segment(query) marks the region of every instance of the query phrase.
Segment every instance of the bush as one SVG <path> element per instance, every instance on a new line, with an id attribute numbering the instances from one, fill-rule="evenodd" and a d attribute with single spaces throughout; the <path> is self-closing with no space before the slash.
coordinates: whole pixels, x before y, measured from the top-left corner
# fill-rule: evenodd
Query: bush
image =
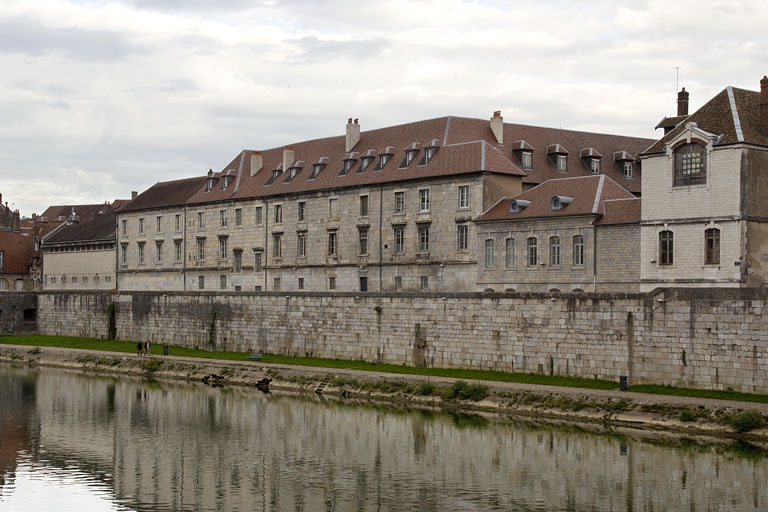
<path id="1" fill-rule="evenodd" d="M 724 422 L 730 426 L 735 431 L 739 433 L 745 433 L 765 426 L 765 419 L 759 411 L 746 411 L 730 414 L 724 416 Z"/>
<path id="2" fill-rule="evenodd" d="M 455 399 L 464 400 L 480 401 L 490 395 L 488 385 L 476 384 L 469 384 L 462 380 L 458 380 L 454 385 L 447 389 L 444 395 L 444 399 L 451 400 Z"/>
<path id="3" fill-rule="evenodd" d="M 416 395 L 426 396 L 435 394 L 437 389 L 435 385 L 430 382 L 422 382 L 416 387 L 415 392 Z"/>
<path id="4" fill-rule="evenodd" d="M 150 373 L 157 371 L 163 365 L 163 361 L 159 359 L 155 358 L 150 358 L 144 360 L 142 364 L 145 370 Z"/>
<path id="5" fill-rule="evenodd" d="M 41 353 L 41 348 L 37 346 L 35 346 L 27 351 L 28 354 L 37 354 Z"/>

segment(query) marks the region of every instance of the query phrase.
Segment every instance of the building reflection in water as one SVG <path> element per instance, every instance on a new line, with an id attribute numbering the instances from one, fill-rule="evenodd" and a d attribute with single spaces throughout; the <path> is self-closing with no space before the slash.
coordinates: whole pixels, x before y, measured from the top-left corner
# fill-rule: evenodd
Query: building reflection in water
<path id="1" fill-rule="evenodd" d="M 90 377 L 75 373 L 41 369 L 36 375 L 0 366 L 3 397 L 4 420 L 0 445 L 3 478 L 12 477 L 17 453 L 39 451 L 39 458 L 75 464 L 111 484 L 116 501 L 139 510 L 555 510 L 653 510 L 768 509 L 768 461 L 760 455 L 748 457 L 724 450 L 677 447 L 543 426 L 488 422 L 482 418 L 317 401 L 312 398 L 274 397 L 246 389 L 212 389 L 201 385 Z"/>

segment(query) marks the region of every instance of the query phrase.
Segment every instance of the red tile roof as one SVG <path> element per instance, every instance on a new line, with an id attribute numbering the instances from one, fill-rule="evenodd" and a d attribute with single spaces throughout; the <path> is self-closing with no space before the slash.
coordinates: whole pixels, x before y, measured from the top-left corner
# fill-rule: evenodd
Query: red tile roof
<path id="1" fill-rule="evenodd" d="M 120 208 L 120 213 L 147 209 L 162 208 L 181 205 L 185 203 L 188 199 L 204 186 L 205 181 L 205 177 L 195 177 L 193 178 L 183 179 L 157 183 Z"/>
<path id="2" fill-rule="evenodd" d="M 34 246 L 34 237 L 32 231 L 28 229 L 14 230 L 2 228 L 0 231 L 0 249 L 3 253 L 3 265 L 0 274 L 26 274 L 28 271 L 28 265 Z"/>
<path id="3" fill-rule="evenodd" d="M 636 199 L 633 194 L 605 175 L 591 175 L 591 176 L 564 178 L 549 180 L 514 198 L 517 201 L 530 201 L 530 204 L 517 213 L 510 212 L 510 205 L 511 199 L 504 198 L 498 202 L 487 211 L 474 220 L 478 222 L 540 218 L 551 218 L 589 215 L 600 216 L 603 212 L 601 203 L 607 200 L 618 199 Z M 552 210 L 551 201 L 554 196 L 573 198 L 572 202 L 559 210 Z"/>
<path id="4" fill-rule="evenodd" d="M 741 142 L 748 142 L 768 146 L 768 132 L 760 126 L 759 116 L 760 104 L 759 106 L 760 92 L 728 87 L 710 99 L 707 103 L 681 123 L 677 127 L 655 143 L 643 153 L 648 154 L 657 153 L 665 151 L 667 142 L 677 137 L 689 123 L 695 123 L 701 129 L 715 135 L 723 135 L 716 145 L 731 144 Z M 736 123 L 738 118 L 738 128 Z"/>
<path id="5" fill-rule="evenodd" d="M 60 216 L 70 220 L 73 210 L 78 217 L 80 223 L 86 223 L 98 216 L 100 211 L 102 212 L 110 205 L 102 203 L 103 204 L 79 205 L 63 205 L 49 206 L 41 216 L 47 218 L 49 222 L 57 222 Z"/>
<path id="6" fill-rule="evenodd" d="M 641 200 L 638 198 L 628 198 L 626 199 L 610 199 L 602 201 L 601 208 L 602 216 L 594 223 L 601 225 L 639 223 L 641 210 Z"/>

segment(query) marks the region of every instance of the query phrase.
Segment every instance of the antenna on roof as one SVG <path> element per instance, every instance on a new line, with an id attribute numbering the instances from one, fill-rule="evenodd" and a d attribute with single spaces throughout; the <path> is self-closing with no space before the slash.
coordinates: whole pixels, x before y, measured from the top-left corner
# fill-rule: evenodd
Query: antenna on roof
<path id="1" fill-rule="evenodd" d="M 679 67 L 675 67 L 676 71 L 676 78 L 675 93 L 677 93 L 679 88 Z"/>

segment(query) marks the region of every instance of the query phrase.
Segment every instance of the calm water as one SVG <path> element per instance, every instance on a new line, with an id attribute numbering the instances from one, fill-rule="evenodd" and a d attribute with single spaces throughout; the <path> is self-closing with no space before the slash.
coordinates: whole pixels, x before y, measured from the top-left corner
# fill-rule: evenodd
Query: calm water
<path id="1" fill-rule="evenodd" d="M 737 445 L 713 447 L 675 441 L 657 442 L 512 421 L 488 421 L 476 416 L 455 416 L 351 404 L 325 403 L 313 398 L 278 397 L 244 389 L 212 389 L 200 385 L 84 376 L 80 373 L 0 365 L 0 510 L 24 511 L 169 510 L 357 510 L 500 510 L 697 511 L 768 510 L 768 459 L 764 451 Z"/>

